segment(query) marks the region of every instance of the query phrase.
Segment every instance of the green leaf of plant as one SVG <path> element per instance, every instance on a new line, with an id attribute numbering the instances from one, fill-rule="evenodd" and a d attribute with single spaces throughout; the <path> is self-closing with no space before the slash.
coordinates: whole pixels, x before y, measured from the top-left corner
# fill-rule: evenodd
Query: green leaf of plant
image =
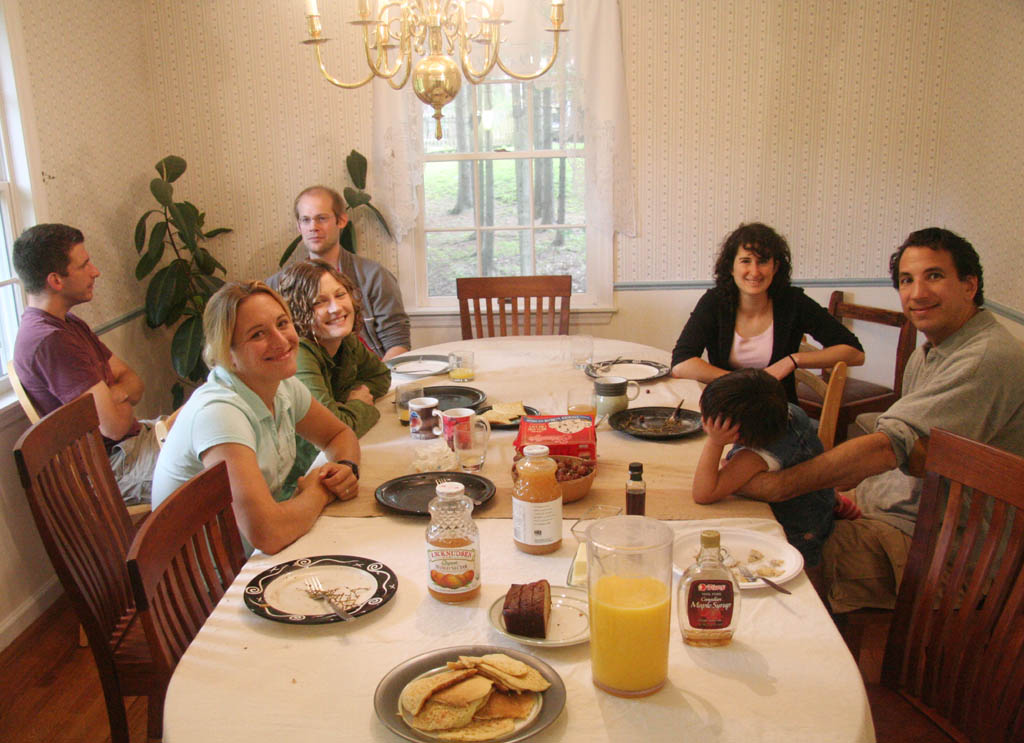
<path id="1" fill-rule="evenodd" d="M 207 250 L 203 248 L 198 248 L 195 253 L 194 257 L 196 266 L 202 274 L 209 275 L 213 274 L 217 267 L 217 262 Z"/>
<path id="2" fill-rule="evenodd" d="M 354 254 L 356 253 L 356 233 L 354 227 L 354 223 L 350 220 L 343 229 L 340 235 L 339 242 L 344 249 Z"/>
<path id="3" fill-rule="evenodd" d="M 150 188 L 151 192 L 158 202 L 165 207 L 169 207 L 173 202 L 173 188 L 170 183 L 159 178 L 151 179 Z"/>
<path id="4" fill-rule="evenodd" d="M 215 237 L 218 235 L 232 232 L 232 229 L 228 228 L 216 228 L 208 232 L 203 236 L 208 239 Z"/>
<path id="5" fill-rule="evenodd" d="M 179 315 L 187 298 L 189 263 L 181 259 L 173 261 L 155 274 L 147 289 L 146 300 L 147 324 L 151 327 L 172 323 Z"/>
<path id="6" fill-rule="evenodd" d="M 173 203 L 167 207 L 170 214 L 171 221 L 177 230 L 177 234 L 189 251 L 194 253 L 197 248 L 196 233 L 194 227 L 194 222 L 190 222 L 191 213 L 180 203 Z"/>
<path id="7" fill-rule="evenodd" d="M 148 216 L 157 210 L 149 210 L 142 215 L 135 228 L 134 238 L 134 242 L 136 250 L 141 253 L 143 247 L 145 243 L 147 222 Z"/>
<path id="8" fill-rule="evenodd" d="M 395 239 L 385 218 L 382 214 L 373 204 L 368 201 L 365 205 L 375 214 L 379 223 L 391 239 Z"/>
<path id="9" fill-rule="evenodd" d="M 149 241 L 149 248 L 137 264 L 135 274 L 137 280 L 141 280 L 151 272 L 159 262 L 163 256 L 165 246 L 164 241 L 167 229 L 167 224 L 163 220 L 154 224 Z"/>
<path id="10" fill-rule="evenodd" d="M 349 208 L 355 208 L 369 203 L 371 199 L 370 195 L 360 190 L 354 189 L 350 187 L 344 187 L 344 196 Z"/>
<path id="11" fill-rule="evenodd" d="M 179 382 L 175 382 L 172 386 L 171 390 L 172 394 L 172 408 L 176 410 L 184 404 L 185 398 L 183 385 Z"/>
<path id="12" fill-rule="evenodd" d="M 195 287 L 201 300 L 199 303 L 205 308 L 206 300 L 222 286 L 225 282 L 223 279 L 215 275 L 207 275 L 199 274 L 194 277 Z"/>
<path id="13" fill-rule="evenodd" d="M 188 377 L 198 361 L 203 347 L 204 337 L 201 317 L 191 316 L 186 319 L 177 329 L 174 334 L 171 345 L 172 362 L 176 372 L 179 376 Z"/>
<path id="14" fill-rule="evenodd" d="M 346 165 L 350 176 L 355 186 L 359 189 L 365 189 L 366 185 L 367 167 L 367 159 L 360 153 L 353 149 L 346 159 Z"/>
<path id="15" fill-rule="evenodd" d="M 185 172 L 187 166 L 185 160 L 178 156 L 171 155 L 164 158 L 157 163 L 155 167 L 161 178 L 169 183 L 173 182 Z"/>
<path id="16" fill-rule="evenodd" d="M 205 381 L 209 373 L 209 369 L 200 356 L 199 362 L 193 367 L 191 374 L 190 372 L 188 379 L 194 382 L 201 382 Z"/>
<path id="17" fill-rule="evenodd" d="M 301 235 L 299 235 L 291 241 L 280 258 L 279 261 L 279 267 L 283 267 L 295 250 L 296 248 L 302 240 Z"/>

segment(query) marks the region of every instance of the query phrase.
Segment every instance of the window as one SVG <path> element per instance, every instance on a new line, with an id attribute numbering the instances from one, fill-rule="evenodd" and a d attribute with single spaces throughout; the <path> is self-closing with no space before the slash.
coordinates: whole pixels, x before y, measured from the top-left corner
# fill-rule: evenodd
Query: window
<path id="1" fill-rule="evenodd" d="M 443 121 L 445 138 L 437 141 L 432 111 L 423 106 L 424 149 L 422 187 L 424 210 L 420 247 L 425 258 L 427 299 L 455 296 L 455 277 L 570 273 L 574 278 L 574 293 L 586 293 L 588 286 L 588 260 L 584 193 L 586 165 L 582 131 L 569 123 L 577 116 L 575 90 L 563 67 L 542 85 L 519 82 L 506 77 L 490 79 L 478 85 L 464 85 Z"/>
<path id="2" fill-rule="evenodd" d="M 455 307 L 455 278 L 464 276 L 550 274 L 573 275 L 573 309 L 612 307 L 613 235 L 618 230 L 632 233 L 633 203 L 628 117 L 621 49 L 617 0 L 591 0 L 566 6 L 566 28 L 554 67 L 536 81 L 520 82 L 502 74 L 497 66 L 480 85 L 463 81 L 458 97 L 443 109 L 442 139 L 436 139 L 433 111 L 417 100 L 410 88 L 397 93 L 383 80 L 374 82 L 374 193 L 398 240 L 398 274 L 406 306 L 412 313 L 445 314 Z M 551 0 L 506 0 L 501 56 L 508 68 L 524 73 L 536 70 L 551 56 L 552 36 L 544 31 Z"/>
<path id="3" fill-rule="evenodd" d="M 14 175 L 18 173 L 18 180 L 27 180 L 27 164 L 21 139 L 22 133 L 16 96 L 10 38 L 4 13 L 0 12 L 0 120 L 0 392 L 8 390 L 7 363 L 11 360 L 19 321 L 24 305 L 24 293 L 11 265 L 10 252 L 20 224 L 31 218 L 31 211 L 25 211 L 26 203 L 19 203 Z M 21 202 L 29 201 L 26 197 Z"/>

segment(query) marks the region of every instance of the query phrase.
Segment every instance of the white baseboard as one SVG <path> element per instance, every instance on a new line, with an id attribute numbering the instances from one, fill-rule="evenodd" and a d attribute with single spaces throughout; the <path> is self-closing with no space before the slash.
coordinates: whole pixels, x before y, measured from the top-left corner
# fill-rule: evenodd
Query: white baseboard
<path id="1" fill-rule="evenodd" d="M 33 594 L 12 610 L 0 620 L 0 651 L 10 645 L 34 621 L 59 598 L 64 591 L 56 575 L 54 575 Z"/>

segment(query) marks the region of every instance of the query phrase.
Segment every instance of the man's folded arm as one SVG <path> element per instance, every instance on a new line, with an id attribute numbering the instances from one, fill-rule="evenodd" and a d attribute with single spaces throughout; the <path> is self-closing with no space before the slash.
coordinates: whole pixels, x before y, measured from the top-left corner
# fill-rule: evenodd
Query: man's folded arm
<path id="1" fill-rule="evenodd" d="M 772 473 L 762 473 L 755 476 L 740 489 L 739 494 L 757 500 L 768 502 L 781 502 L 806 493 L 829 487 L 846 490 L 854 487 L 866 478 L 896 468 L 899 463 L 889 438 L 883 433 L 874 433 L 851 439 L 820 455 L 793 467 Z"/>

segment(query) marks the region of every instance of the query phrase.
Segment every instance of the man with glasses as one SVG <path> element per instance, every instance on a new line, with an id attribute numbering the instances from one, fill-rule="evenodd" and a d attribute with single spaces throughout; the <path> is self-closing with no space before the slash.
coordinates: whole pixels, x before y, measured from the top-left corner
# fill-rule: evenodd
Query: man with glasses
<path id="1" fill-rule="evenodd" d="M 349 220 L 342 197 L 334 190 L 323 186 L 313 186 L 302 191 L 295 200 L 294 209 L 298 228 L 309 257 L 325 261 L 353 280 L 362 295 L 364 326 L 361 336 L 371 350 L 385 360 L 406 352 L 410 349 L 410 321 L 404 309 L 400 288 L 394 275 L 376 261 L 351 253 L 340 246 L 340 233 Z"/>

